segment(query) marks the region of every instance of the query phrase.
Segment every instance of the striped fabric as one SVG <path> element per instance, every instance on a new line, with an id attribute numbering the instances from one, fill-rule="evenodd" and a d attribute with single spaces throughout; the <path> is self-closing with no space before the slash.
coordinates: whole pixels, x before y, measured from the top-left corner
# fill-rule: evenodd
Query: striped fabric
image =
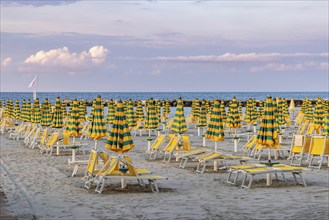
<path id="1" fill-rule="evenodd" d="M 162 104 L 160 100 L 159 100 L 157 101 L 156 102 L 156 109 L 158 121 L 158 123 L 161 123 L 161 114 Z"/>
<path id="2" fill-rule="evenodd" d="M 61 101 L 59 97 L 57 97 L 55 102 L 55 106 L 52 119 L 52 127 L 55 128 L 61 128 L 63 127 L 63 123 L 62 108 Z"/>
<path id="3" fill-rule="evenodd" d="M 41 122 L 41 113 L 39 99 L 37 98 L 34 103 L 33 106 L 33 113 L 32 117 L 31 122 L 37 124 Z"/>
<path id="4" fill-rule="evenodd" d="M 158 120 L 158 116 L 156 112 L 156 110 L 154 105 L 154 101 L 151 97 L 149 101 L 148 100 L 147 112 L 146 116 L 145 123 L 144 127 L 147 129 L 154 129 L 158 128 L 159 125 Z"/>
<path id="5" fill-rule="evenodd" d="M 64 100 L 62 100 L 61 105 L 62 117 L 65 118 L 67 117 L 67 111 L 66 106 L 67 108 L 67 104 L 68 103 L 64 102 Z"/>
<path id="6" fill-rule="evenodd" d="M 91 121 L 93 117 L 94 112 L 95 100 L 93 100 L 92 103 L 92 105 L 88 120 Z"/>
<path id="7" fill-rule="evenodd" d="M 225 102 L 222 100 L 220 104 L 220 110 L 222 118 L 223 123 L 225 124 L 227 119 L 227 116 L 225 108 Z"/>
<path id="8" fill-rule="evenodd" d="M 85 107 L 86 109 L 85 103 L 84 101 L 80 101 L 79 104 L 78 108 L 79 116 L 79 122 L 85 122 L 86 120 L 86 114 Z"/>
<path id="9" fill-rule="evenodd" d="M 248 124 L 252 124 L 252 118 L 253 106 L 253 102 L 250 98 L 249 101 L 248 99 L 246 103 L 245 114 L 245 122 Z"/>
<path id="10" fill-rule="evenodd" d="M 82 129 L 80 124 L 79 115 L 78 101 L 75 99 L 70 107 L 71 110 L 70 113 L 66 129 L 70 137 L 71 136 L 81 136 L 82 132 Z"/>
<path id="11" fill-rule="evenodd" d="M 238 105 L 237 101 L 235 97 L 233 97 L 232 101 L 229 107 L 229 114 L 226 122 L 227 126 L 227 127 L 232 128 L 240 128 L 241 126 L 241 121 L 238 110 Z"/>
<path id="12" fill-rule="evenodd" d="M 41 120 L 40 124 L 43 126 L 50 126 L 52 125 L 51 112 L 51 104 L 49 100 L 48 99 L 44 99 L 46 100 L 42 103 L 41 110 Z"/>
<path id="13" fill-rule="evenodd" d="M 308 100 L 307 103 L 306 107 L 306 111 L 305 115 L 308 120 L 313 121 L 313 108 L 311 100 Z"/>
<path id="14" fill-rule="evenodd" d="M 261 119 L 263 118 L 264 114 L 264 108 L 263 101 L 260 101 L 259 104 L 258 113 L 257 111 L 258 115 L 258 118 Z"/>
<path id="15" fill-rule="evenodd" d="M 31 122 L 31 113 L 32 115 L 31 102 L 29 98 L 26 105 L 25 114 L 25 122 Z"/>
<path id="16" fill-rule="evenodd" d="M 282 99 L 279 99 L 278 102 L 279 102 L 278 107 L 278 121 L 277 121 L 279 125 L 283 125 L 287 123 L 286 122 L 284 112 L 283 110 L 284 106 L 283 107 L 284 104 Z"/>
<path id="17" fill-rule="evenodd" d="M 200 112 L 197 126 L 200 127 L 206 127 L 207 125 L 207 115 L 205 105 L 205 101 L 204 99 L 201 103 L 201 110 Z"/>
<path id="18" fill-rule="evenodd" d="M 327 112 L 325 117 L 324 118 L 322 130 L 322 135 L 329 136 L 329 112 Z"/>
<path id="19" fill-rule="evenodd" d="M 104 118 L 102 104 L 101 96 L 97 96 L 96 100 L 93 103 L 93 112 L 91 120 L 91 124 L 89 128 L 88 134 L 90 138 L 96 140 L 96 139 L 100 139 L 106 136 L 107 134 L 106 124 Z"/>
<path id="20" fill-rule="evenodd" d="M 16 100 L 14 108 L 14 115 L 13 115 L 15 119 L 16 119 L 20 120 L 21 118 L 21 114 L 20 105 L 18 100 Z"/>
<path id="21" fill-rule="evenodd" d="M 128 124 L 129 127 L 132 127 L 136 125 L 136 120 L 134 110 L 133 104 L 132 100 L 129 100 L 127 103 L 127 112 L 126 117 Z"/>
<path id="22" fill-rule="evenodd" d="M 106 142 L 105 148 L 109 150 L 111 150 L 115 152 L 122 153 L 126 152 L 133 148 L 135 146 L 133 142 L 132 138 L 126 117 L 124 113 L 123 104 L 120 100 L 117 106 L 116 114 L 115 112 L 115 118 L 109 133 L 108 139 Z"/>
<path id="23" fill-rule="evenodd" d="M 21 115 L 21 120 L 26 121 L 26 101 L 24 98 L 22 102 Z"/>
<path id="24" fill-rule="evenodd" d="M 205 136 L 208 139 L 214 142 L 221 141 L 225 140 L 224 139 L 224 132 L 223 125 L 220 108 L 219 102 L 220 101 L 216 100 L 212 111 L 210 120 Z"/>
<path id="25" fill-rule="evenodd" d="M 144 114 L 142 103 L 139 99 L 137 102 L 136 113 L 136 120 L 139 121 L 143 121 L 145 117 Z"/>
<path id="26" fill-rule="evenodd" d="M 265 147 L 272 148 L 277 148 L 279 143 L 278 131 L 278 127 L 274 114 L 274 108 L 273 101 L 271 96 L 269 96 L 266 101 L 265 106 L 265 111 L 257 137 L 257 143 L 258 143 Z"/>
<path id="27" fill-rule="evenodd" d="M 191 112 L 193 117 L 192 118 L 192 122 L 195 122 L 199 120 L 200 110 L 200 103 L 198 99 L 197 99 L 193 101 L 192 104 L 192 112 Z"/>
<path id="28" fill-rule="evenodd" d="M 13 107 L 13 103 L 11 99 L 7 101 L 5 109 L 5 115 L 10 118 L 12 118 L 14 116 Z"/>
<path id="29" fill-rule="evenodd" d="M 315 108 L 313 121 L 314 125 L 315 128 L 318 134 L 320 133 L 320 130 L 322 126 L 324 118 L 324 112 L 323 101 L 319 98 L 318 97 Z"/>
<path id="30" fill-rule="evenodd" d="M 108 102 L 108 112 L 107 116 L 106 121 L 108 124 L 113 124 L 114 119 L 115 115 L 114 102 L 113 98 L 112 100 L 111 98 Z"/>
<path id="31" fill-rule="evenodd" d="M 175 115 L 173 121 L 173 123 L 171 129 L 172 131 L 180 134 L 188 130 L 185 119 L 183 106 L 183 102 L 181 98 L 179 98 L 177 102 L 177 105 Z"/>

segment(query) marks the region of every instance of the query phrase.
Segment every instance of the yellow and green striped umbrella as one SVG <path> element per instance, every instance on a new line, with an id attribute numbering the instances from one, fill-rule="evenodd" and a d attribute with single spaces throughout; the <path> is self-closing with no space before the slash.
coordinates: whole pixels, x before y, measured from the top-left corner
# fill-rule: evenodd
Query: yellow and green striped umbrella
<path id="1" fill-rule="evenodd" d="M 106 136 L 107 131 L 102 108 L 102 102 L 100 94 L 96 99 L 94 103 L 93 110 L 93 112 L 91 120 L 91 124 L 89 129 L 88 134 L 91 139 L 97 140 L 102 138 Z"/>
<path id="2" fill-rule="evenodd" d="M 320 130 L 322 126 L 324 118 L 324 110 L 323 103 L 321 99 L 322 98 L 317 98 L 317 100 L 314 113 L 314 117 L 313 121 L 314 123 L 314 127 L 318 135 L 320 132 Z"/>
<path id="3" fill-rule="evenodd" d="M 97 100 L 93 100 L 92 103 L 91 109 L 88 120 L 91 121 L 93 117 L 94 111 L 95 101 Z"/>
<path id="4" fill-rule="evenodd" d="M 258 119 L 262 119 L 264 115 L 264 110 L 263 101 L 259 101 L 258 114 Z"/>
<path id="5" fill-rule="evenodd" d="M 137 102 L 136 113 L 137 120 L 142 121 L 144 120 L 144 113 L 142 103 L 140 100 Z"/>
<path id="6" fill-rule="evenodd" d="M 238 110 L 238 104 L 236 98 L 237 97 L 233 97 L 232 101 L 229 107 L 229 114 L 226 123 L 228 128 L 234 128 L 236 134 L 236 128 L 240 128 L 241 126 L 241 121 Z"/>
<path id="7" fill-rule="evenodd" d="M 21 114 L 20 105 L 18 100 L 16 100 L 14 108 L 14 118 L 18 120 L 22 119 L 21 118 Z"/>
<path id="8" fill-rule="evenodd" d="M 0 98 L 0 108 L 3 108 L 2 98 L 1 100 Z"/>
<path id="9" fill-rule="evenodd" d="M 67 117 L 67 111 L 66 106 L 67 108 L 67 103 L 63 100 L 62 99 L 61 105 L 62 117 L 65 118 Z"/>
<path id="10" fill-rule="evenodd" d="M 306 118 L 310 121 L 313 121 L 313 110 L 312 101 L 310 100 L 308 100 L 306 108 L 306 112 L 305 114 Z"/>
<path id="11" fill-rule="evenodd" d="M 161 112 L 162 104 L 160 100 L 157 100 L 156 103 L 156 114 L 157 112 L 158 123 L 161 123 Z"/>
<path id="12" fill-rule="evenodd" d="M 277 122 L 275 118 L 273 101 L 271 96 L 268 96 L 268 97 L 265 104 L 265 113 L 260 126 L 257 137 L 257 142 L 263 146 L 269 148 L 278 148 L 279 142 L 279 137 L 278 135 L 279 131 Z"/>
<path id="13" fill-rule="evenodd" d="M 7 101 L 5 111 L 5 115 L 10 118 L 13 118 L 14 116 L 13 107 L 13 103 L 11 99 Z"/>
<path id="14" fill-rule="evenodd" d="M 222 119 L 221 114 L 219 101 L 217 99 L 214 103 L 214 106 L 211 115 L 210 121 L 208 125 L 208 127 L 206 131 L 205 138 L 206 138 L 214 142 L 223 141 L 224 139 L 224 132 Z M 215 146 L 215 151 L 217 151 L 217 143 Z"/>
<path id="15" fill-rule="evenodd" d="M 302 111 L 305 115 L 308 107 L 308 101 L 309 101 L 307 97 L 306 96 L 302 103 L 301 109 L 301 113 Z"/>
<path id="16" fill-rule="evenodd" d="M 204 99 L 201 103 L 201 109 L 198 120 L 198 127 L 206 127 L 207 125 L 207 115 L 205 105 L 205 101 Z"/>
<path id="17" fill-rule="evenodd" d="M 169 100 L 166 100 L 165 109 L 166 114 L 169 115 L 171 112 Z"/>
<path id="18" fill-rule="evenodd" d="M 105 148 L 112 151 L 119 153 L 124 153 L 128 151 L 134 147 L 135 146 L 133 142 L 132 138 L 126 117 L 124 113 L 123 104 L 120 100 L 117 105 L 117 109 L 115 114 L 115 118 L 109 133 L 108 139 L 106 142 Z"/>
<path id="19" fill-rule="evenodd" d="M 223 123 L 225 124 L 227 119 L 227 116 L 225 108 L 225 103 L 223 99 L 220 104 L 220 109 Z"/>
<path id="20" fill-rule="evenodd" d="M 283 106 L 284 104 L 282 99 L 279 99 L 278 102 L 279 103 L 278 106 L 278 125 L 282 125 L 286 124 L 285 116 L 283 110 L 284 106 Z"/>
<path id="21" fill-rule="evenodd" d="M 106 121 L 108 124 L 113 124 L 113 123 L 115 116 L 114 101 L 113 99 L 110 99 L 108 103 L 108 112 L 107 116 Z"/>
<path id="22" fill-rule="evenodd" d="M 63 123 L 62 108 L 61 101 L 59 97 L 57 97 L 55 102 L 55 106 L 52 119 L 52 127 L 55 128 L 62 128 L 64 124 Z"/>
<path id="23" fill-rule="evenodd" d="M 245 121 L 247 124 L 251 124 L 253 123 L 252 118 L 253 104 L 251 98 L 249 101 L 248 99 L 246 103 L 245 116 Z"/>
<path id="24" fill-rule="evenodd" d="M 183 102 L 181 98 L 179 98 L 177 102 L 177 105 L 173 122 L 171 129 L 172 131 L 180 134 L 188 130 L 185 119 L 184 112 Z"/>
<path id="25" fill-rule="evenodd" d="M 322 131 L 322 135 L 329 136 L 329 111 L 328 109 L 324 111 L 325 115 L 323 123 Z"/>
<path id="26" fill-rule="evenodd" d="M 84 101 L 80 101 L 79 104 L 78 108 L 79 116 L 79 122 L 85 122 L 86 120 L 86 110 L 85 110 L 86 108 L 85 103 Z"/>
<path id="27" fill-rule="evenodd" d="M 26 101 L 24 98 L 22 102 L 21 115 L 21 120 L 26 121 Z"/>
<path id="28" fill-rule="evenodd" d="M 69 136 L 75 137 L 80 136 L 81 136 L 82 132 L 82 129 L 80 124 L 80 120 L 78 102 L 76 98 L 75 101 L 74 99 L 71 106 L 70 104 L 70 109 L 71 109 L 67 125 L 66 129 L 68 132 Z"/>
<path id="29" fill-rule="evenodd" d="M 149 102 L 148 100 L 147 112 L 145 122 L 145 128 L 148 129 L 154 129 L 158 128 L 159 125 L 156 110 L 154 105 L 154 101 L 153 98 L 150 98 Z"/>
<path id="30" fill-rule="evenodd" d="M 43 126 L 50 126 L 52 125 L 51 112 L 51 105 L 50 101 L 46 98 L 44 102 L 42 103 L 41 108 L 41 123 L 39 123 Z"/>
<path id="31" fill-rule="evenodd" d="M 200 110 L 200 103 L 198 99 L 195 99 L 192 103 L 192 122 L 195 122 L 199 120 Z"/>
<path id="32" fill-rule="evenodd" d="M 32 115 L 31 102 L 29 98 L 26 105 L 25 116 L 25 122 L 31 122 Z"/>
<path id="33" fill-rule="evenodd" d="M 128 100 L 127 103 L 127 108 L 126 117 L 128 124 L 129 127 L 132 127 L 136 125 L 136 123 L 134 109 L 132 100 Z"/>
<path id="34" fill-rule="evenodd" d="M 238 104 L 238 114 L 241 119 L 243 115 L 242 112 L 243 105 L 242 101 L 239 101 Z M 231 106 L 231 103 L 230 104 Z"/>
<path id="35" fill-rule="evenodd" d="M 41 122 L 41 115 L 40 106 L 39 99 L 37 98 L 34 103 L 33 106 L 33 113 L 32 117 L 31 122 L 37 124 Z"/>

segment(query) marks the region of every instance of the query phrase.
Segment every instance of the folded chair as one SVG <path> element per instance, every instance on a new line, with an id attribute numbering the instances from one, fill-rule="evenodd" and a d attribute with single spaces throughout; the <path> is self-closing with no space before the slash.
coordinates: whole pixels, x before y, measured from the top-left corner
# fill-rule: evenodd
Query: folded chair
<path id="1" fill-rule="evenodd" d="M 173 136 L 175 137 L 171 138 L 169 142 L 163 151 L 164 155 L 163 161 L 169 163 L 173 155 L 173 152 L 174 150 L 178 145 L 180 138 L 181 137 Z"/>
<path id="2" fill-rule="evenodd" d="M 325 158 L 327 158 L 328 168 L 329 166 L 329 143 L 328 139 L 324 136 L 313 136 L 311 139 L 310 149 L 309 156 L 309 166 L 310 168 L 314 168 L 321 169 L 322 164 Z M 316 161 L 318 165 L 314 165 L 313 160 L 317 160 Z"/>
<path id="3" fill-rule="evenodd" d="M 29 132 L 25 137 L 24 139 L 24 143 L 25 145 L 29 145 L 29 144 L 31 141 L 37 129 L 37 126 L 33 126 L 31 130 Z"/>
<path id="4" fill-rule="evenodd" d="M 9 137 L 9 138 L 13 139 L 18 140 L 20 136 L 24 133 L 27 128 L 27 125 L 26 124 L 22 124 L 20 125 L 12 132 L 10 132 Z"/>
<path id="5" fill-rule="evenodd" d="M 253 135 L 242 148 L 242 149 L 244 152 L 244 156 L 250 156 L 251 153 L 253 149 L 257 144 L 257 136 L 255 135 Z"/>
<path id="6" fill-rule="evenodd" d="M 150 151 L 146 151 L 147 154 L 149 154 L 149 159 L 152 160 L 156 159 L 157 153 L 159 150 L 160 146 L 164 143 L 166 135 L 159 135 L 161 136 L 157 136 L 157 137 L 154 141 L 151 147 Z"/>
<path id="7" fill-rule="evenodd" d="M 288 158 L 288 159 L 292 160 L 291 161 L 290 165 L 299 166 L 301 166 L 304 155 L 309 153 L 309 150 L 311 138 L 309 136 L 303 135 L 294 135 L 292 141 L 291 147 L 290 150 L 290 154 Z"/>
<path id="8" fill-rule="evenodd" d="M 46 154 L 51 155 L 55 144 L 57 143 L 59 134 L 55 132 L 55 133 L 52 134 L 49 139 L 45 145 L 41 145 L 40 153 L 41 151 L 41 153 L 45 152 Z"/>
<path id="9" fill-rule="evenodd" d="M 75 149 L 82 150 L 82 152 L 85 156 L 84 146 L 88 146 L 88 143 L 83 143 L 76 141 L 75 141 L 73 145 L 73 143 L 70 139 L 68 132 L 64 131 L 63 133 L 62 131 L 62 141 L 57 143 L 56 147 L 60 149 L 61 148 L 66 149 L 70 149 L 74 148 Z M 59 154 L 59 149 L 58 152 Z"/>
<path id="10" fill-rule="evenodd" d="M 47 128 L 43 130 L 40 140 L 36 139 L 35 139 L 31 145 L 31 148 L 34 149 L 34 148 L 37 144 L 39 148 L 42 149 L 48 139 L 49 135 L 48 134 L 48 130 Z"/>
<path id="11" fill-rule="evenodd" d="M 148 180 L 152 192 L 159 192 L 156 180 L 168 179 L 164 177 L 156 174 L 149 173 L 151 172 L 143 168 L 143 173 L 139 172 L 134 166 L 130 157 L 125 155 L 120 154 L 116 156 L 112 156 L 106 164 L 102 168 L 94 178 L 94 182 L 97 183 L 95 192 L 102 193 L 105 185 L 106 180 L 113 179 L 138 180 L 137 181 L 140 185 L 144 186 L 143 180 Z M 125 172 L 120 168 L 125 167 Z M 114 161 L 111 159 L 114 158 Z"/>

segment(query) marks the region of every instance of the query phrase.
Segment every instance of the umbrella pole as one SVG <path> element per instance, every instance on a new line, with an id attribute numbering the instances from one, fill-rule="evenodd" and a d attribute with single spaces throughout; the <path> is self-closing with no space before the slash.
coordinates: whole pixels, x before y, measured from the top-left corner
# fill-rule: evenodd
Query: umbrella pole
<path id="1" fill-rule="evenodd" d="M 237 152 L 238 151 L 237 147 L 238 149 L 237 145 L 238 139 L 236 133 L 237 135 L 236 130 L 235 128 L 234 144 L 234 152 Z"/>
<path id="2" fill-rule="evenodd" d="M 268 173 L 267 175 L 267 179 L 266 184 L 267 186 L 271 186 L 272 184 L 272 180 L 271 176 L 272 178 L 271 173 Z M 271 160 L 271 151 L 272 150 L 268 149 L 268 157 L 269 163 Z"/>
<path id="3" fill-rule="evenodd" d="M 71 162 L 75 163 L 73 162 L 75 162 L 76 154 L 75 148 L 72 148 L 72 158 Z M 75 136 L 73 136 L 73 146 L 75 146 Z"/>
<path id="4" fill-rule="evenodd" d="M 204 134 L 203 136 L 203 147 L 207 146 L 206 145 L 206 139 Z"/>
<path id="5" fill-rule="evenodd" d="M 95 139 L 94 149 L 96 150 L 97 148 L 97 139 Z"/>
<path id="6" fill-rule="evenodd" d="M 149 138 L 151 135 L 151 129 L 149 129 Z"/>
<path id="7" fill-rule="evenodd" d="M 198 127 L 198 131 L 197 132 L 199 137 L 200 135 L 200 127 Z"/>
<path id="8" fill-rule="evenodd" d="M 214 171 L 218 171 L 218 161 L 216 160 L 214 160 Z M 215 141 L 215 152 L 217 152 L 217 147 L 218 149 L 217 145 L 217 141 Z"/>

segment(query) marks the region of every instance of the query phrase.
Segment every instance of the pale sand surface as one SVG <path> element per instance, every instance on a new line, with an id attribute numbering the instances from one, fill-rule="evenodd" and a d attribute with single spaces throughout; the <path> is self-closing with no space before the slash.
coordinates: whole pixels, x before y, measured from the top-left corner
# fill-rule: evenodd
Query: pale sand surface
<path id="1" fill-rule="evenodd" d="M 210 166 L 205 174 L 199 174 L 194 171 L 197 163 L 189 163 L 187 169 L 180 169 L 174 160 L 169 164 L 164 163 L 160 160 L 154 161 L 145 160 L 145 151 L 147 147 L 146 137 L 134 137 L 136 147 L 129 152 L 137 167 L 147 168 L 155 173 L 168 177 L 168 180 L 159 181 L 159 193 L 152 193 L 149 188 L 139 186 L 136 182 L 128 182 L 128 189 L 120 190 L 120 181 L 113 181 L 106 186 L 102 194 L 95 193 L 94 189 L 88 190 L 84 188 L 84 183 L 81 179 L 85 169 L 80 169 L 77 177 L 70 177 L 73 167 L 68 165 L 67 161 L 70 156 L 50 156 L 40 155 L 39 150 L 28 149 L 21 141 L 8 140 L 8 134 L 0 135 L 1 151 L 1 185 L 9 200 L 10 205 L 19 219 L 158 219 L 312 219 L 328 219 L 329 213 L 329 168 L 325 166 L 320 170 L 312 170 L 304 172 L 304 178 L 308 186 L 295 185 L 291 174 L 286 175 L 288 182 L 274 181 L 272 187 L 266 187 L 265 176 L 257 176 L 251 189 L 244 189 L 226 184 L 226 171 L 214 172 Z M 219 143 L 219 148 L 227 152 L 233 149 L 233 144 L 230 139 Z M 190 137 L 193 146 L 201 147 L 202 138 L 194 135 Z M 97 144 L 100 148 L 104 147 L 105 139 Z M 245 141 L 241 141 L 238 148 L 242 147 Z M 213 143 L 207 142 L 208 146 L 213 147 Z M 279 161 L 283 163 L 289 163 L 284 160 Z"/>

